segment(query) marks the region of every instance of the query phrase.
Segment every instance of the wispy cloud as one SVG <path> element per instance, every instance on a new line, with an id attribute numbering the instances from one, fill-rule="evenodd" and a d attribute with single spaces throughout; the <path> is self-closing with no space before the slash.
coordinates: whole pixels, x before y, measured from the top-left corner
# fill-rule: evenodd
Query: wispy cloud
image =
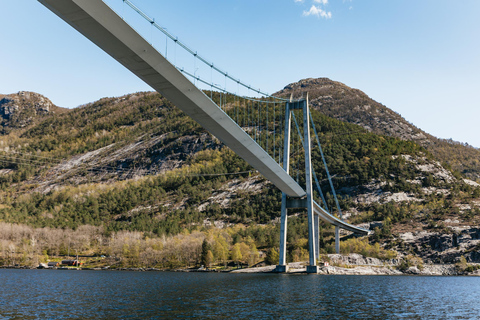
<path id="1" fill-rule="evenodd" d="M 332 13 L 324 10 L 320 7 L 315 5 L 312 5 L 309 11 L 304 11 L 303 14 L 305 16 L 316 16 L 320 18 L 330 19 L 332 17 Z"/>
<path id="2" fill-rule="evenodd" d="M 332 13 L 326 10 L 324 6 L 328 6 L 329 0 L 309 0 L 312 4 L 309 10 L 304 10 L 303 12 L 303 16 L 316 16 L 317 18 L 321 18 L 328 19 L 332 18 Z M 295 3 L 305 3 L 305 0 L 294 0 Z"/>

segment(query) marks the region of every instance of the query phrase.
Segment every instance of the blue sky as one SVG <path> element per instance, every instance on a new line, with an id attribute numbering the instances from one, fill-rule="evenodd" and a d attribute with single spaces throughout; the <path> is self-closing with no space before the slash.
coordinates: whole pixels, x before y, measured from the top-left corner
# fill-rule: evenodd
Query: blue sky
<path id="1" fill-rule="evenodd" d="M 232 75 L 267 92 L 274 93 L 290 83 L 306 78 L 327 77 L 363 91 L 372 98 L 399 113 L 409 121 L 429 133 L 442 138 L 451 138 L 480 148 L 480 100 L 477 96 L 480 91 L 480 0 L 451 1 L 443 0 L 221 0 L 209 1 L 186 0 L 131 0 L 185 43 Z M 38 92 L 47 96 L 57 105 L 70 108 L 108 96 L 117 96 L 132 92 L 151 90 L 150 88 L 36 1 L 32 0 L 2 1 L 2 10 L 0 22 L 1 60 L 0 92 L 5 94 L 25 90 Z M 164 38 L 136 18 L 120 0 L 105 0 L 157 46 L 160 51 L 164 50 Z M 170 44 L 170 59 L 174 52 Z"/>

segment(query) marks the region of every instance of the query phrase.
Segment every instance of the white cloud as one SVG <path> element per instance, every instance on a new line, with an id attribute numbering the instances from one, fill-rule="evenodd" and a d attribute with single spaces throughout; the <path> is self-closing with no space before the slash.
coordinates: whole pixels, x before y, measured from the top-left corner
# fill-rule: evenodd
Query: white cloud
<path id="1" fill-rule="evenodd" d="M 294 0 L 295 3 L 302 3 L 305 1 L 303 0 Z"/>
<path id="2" fill-rule="evenodd" d="M 326 5 L 328 4 L 328 0 L 315 0 L 312 2 L 317 3 L 321 4 Z M 296 1 L 298 0 L 294 0 Z"/>
<path id="3" fill-rule="evenodd" d="M 324 10 L 318 6 L 314 5 L 313 4 L 309 11 L 304 11 L 303 14 L 305 16 L 309 16 L 313 15 L 319 17 L 327 19 L 330 19 L 332 16 L 331 12 L 328 12 Z M 327 1 L 328 3 L 328 0 L 315 0 L 315 2 L 320 1 Z"/>

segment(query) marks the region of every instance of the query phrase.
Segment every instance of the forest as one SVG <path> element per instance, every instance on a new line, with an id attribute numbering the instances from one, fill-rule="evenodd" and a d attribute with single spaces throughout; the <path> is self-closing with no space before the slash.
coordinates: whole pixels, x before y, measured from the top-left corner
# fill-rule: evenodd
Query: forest
<path id="1" fill-rule="evenodd" d="M 262 261 L 274 262 L 278 248 L 281 193 L 238 156 L 157 93 L 137 93 L 117 98 L 106 98 L 81 107 L 44 116 L 26 127 L 12 128 L 0 138 L 0 221 L 2 230 L 14 230 L 1 233 L 1 260 L 4 264 L 27 263 L 71 254 L 69 247 L 85 257 L 109 256 L 119 266 L 138 266 L 143 265 L 172 268 L 199 265 L 209 250 L 210 262 L 219 265 L 229 262 L 252 264 Z M 458 204 L 475 202 L 480 196 L 480 188 L 463 181 L 463 175 L 444 164 L 447 178 L 421 168 L 440 166 L 433 155 L 425 148 L 411 141 L 372 133 L 359 126 L 331 118 L 317 110 L 312 110 L 312 116 L 341 209 L 353 224 L 380 222 L 383 227 L 366 239 L 355 239 L 346 234 L 342 247 L 343 252 L 362 252 L 374 257 L 391 258 L 399 244 L 393 235 L 400 224 L 410 223 L 413 217 L 433 230 L 449 231 L 439 223 L 451 214 L 471 223 L 477 222 L 479 209 L 474 206 L 467 210 L 458 210 Z M 214 92 L 206 92 L 234 119 L 262 145 L 281 164 L 282 130 L 282 106 L 277 103 L 255 103 Z M 289 261 L 302 261 L 306 257 L 308 245 L 304 212 L 292 212 L 288 228 Z M 325 201 L 315 192 L 317 201 L 338 214 L 319 148 L 312 132 L 313 163 Z M 360 195 L 370 192 L 372 183 L 381 185 L 381 193 L 410 194 L 416 201 L 363 202 L 358 200 Z M 303 186 L 305 175 L 301 140 L 295 134 L 291 142 L 292 157 L 290 173 Z M 322 223 L 320 239 L 323 254 L 333 252 L 333 228 Z M 301 123 L 291 130 L 303 131 Z M 442 193 L 430 190 L 449 190 Z"/>

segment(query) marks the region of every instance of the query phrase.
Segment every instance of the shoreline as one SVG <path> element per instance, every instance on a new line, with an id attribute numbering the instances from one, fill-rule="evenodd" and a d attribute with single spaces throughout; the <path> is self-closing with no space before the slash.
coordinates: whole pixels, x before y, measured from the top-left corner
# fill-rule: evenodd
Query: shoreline
<path id="1" fill-rule="evenodd" d="M 401 271 L 392 266 L 383 266 L 377 265 L 373 266 L 363 265 L 346 267 L 332 266 L 320 267 L 318 275 L 360 275 L 397 276 L 480 276 L 480 269 L 470 273 L 465 272 L 461 272 L 452 264 L 440 264 L 436 265 L 426 265 L 420 269 L 416 267 L 411 267 L 406 270 Z M 197 272 L 202 273 L 230 273 L 237 274 L 260 273 L 275 273 L 275 265 L 261 267 L 247 268 L 228 270 L 213 270 L 185 269 L 169 269 L 147 268 L 90 268 L 86 267 L 68 268 L 63 267 L 55 268 L 43 268 L 24 266 L 0 266 L 0 269 L 33 270 L 36 269 L 53 270 L 68 271 L 119 271 L 142 272 L 182 272 L 193 273 Z M 285 273 L 277 273 L 280 274 L 307 274 L 305 266 L 300 263 L 291 263 L 289 266 L 289 271 Z"/>

